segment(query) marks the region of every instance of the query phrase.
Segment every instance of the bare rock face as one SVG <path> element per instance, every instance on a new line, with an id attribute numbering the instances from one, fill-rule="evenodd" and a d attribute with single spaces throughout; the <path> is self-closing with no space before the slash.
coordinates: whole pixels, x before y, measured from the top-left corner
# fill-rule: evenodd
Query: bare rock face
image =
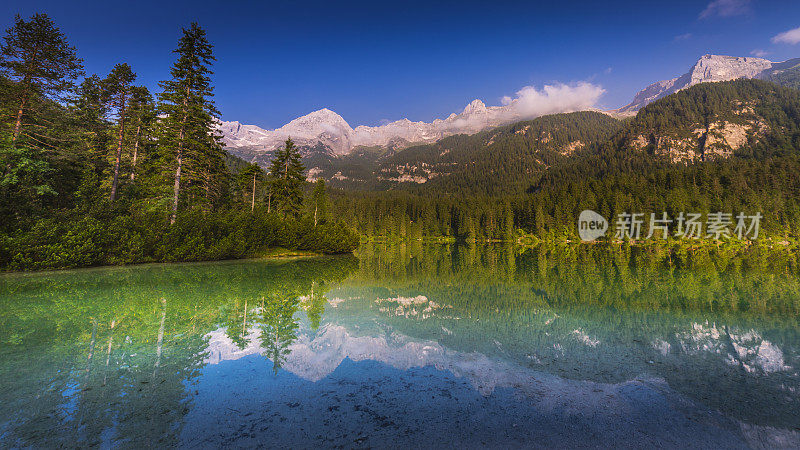
<path id="1" fill-rule="evenodd" d="M 677 130 L 669 132 L 663 132 L 656 130 L 647 135 L 641 134 L 631 137 L 628 142 L 628 147 L 633 150 L 648 151 L 654 154 L 667 156 L 672 162 L 693 162 L 727 158 L 733 155 L 735 151 L 743 147 L 750 142 L 757 142 L 769 129 L 761 118 L 755 114 L 752 107 L 748 105 L 741 105 L 735 113 L 735 118 L 720 119 L 709 122 L 708 126 L 698 123 L 694 124 L 689 131 L 685 130 Z"/>
<path id="2" fill-rule="evenodd" d="M 725 56 L 719 55 L 704 55 L 691 67 L 687 73 L 679 77 L 654 83 L 637 93 L 632 102 L 613 112 L 621 114 L 632 113 L 652 102 L 671 94 L 695 85 L 706 82 L 715 82 L 728 81 L 743 78 L 764 78 L 771 70 L 777 64 L 762 58 Z"/>

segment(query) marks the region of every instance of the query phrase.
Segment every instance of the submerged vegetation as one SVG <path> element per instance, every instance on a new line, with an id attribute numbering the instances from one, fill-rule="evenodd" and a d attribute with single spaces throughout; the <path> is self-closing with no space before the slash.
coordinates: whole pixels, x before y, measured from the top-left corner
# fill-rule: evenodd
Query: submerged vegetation
<path id="1" fill-rule="evenodd" d="M 357 259 L 350 255 L 279 261 L 253 261 L 104 268 L 36 274 L 3 274 L 0 279 L 0 372 L 8 386 L 0 394 L 0 416 L 12 418 L 2 424 L 1 443 L 14 446 L 98 445 L 102 436 L 131 443 L 176 444 L 187 415 L 197 406 L 195 383 L 206 367 L 239 352 L 266 360 L 265 371 L 253 374 L 262 384 L 286 370 L 342 358 L 372 339 L 396 339 L 400 349 L 436 352 L 436 345 L 445 346 L 448 354 L 479 355 L 567 379 L 620 384 L 647 374 L 667 380 L 672 389 L 747 423 L 779 427 L 797 428 L 798 389 L 800 289 L 800 263 L 797 252 L 720 249 L 674 255 L 633 247 L 618 250 L 593 246 L 542 246 L 525 250 L 509 245 L 431 245 L 411 244 L 361 246 Z M 325 340 L 344 330 L 353 341 Z"/>

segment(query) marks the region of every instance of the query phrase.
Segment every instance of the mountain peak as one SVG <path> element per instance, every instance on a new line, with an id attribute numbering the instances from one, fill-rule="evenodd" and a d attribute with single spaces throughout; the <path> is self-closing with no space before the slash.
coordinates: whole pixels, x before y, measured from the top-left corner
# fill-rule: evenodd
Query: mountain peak
<path id="1" fill-rule="evenodd" d="M 475 99 L 465 107 L 462 114 L 469 114 L 486 111 L 487 109 L 484 103 L 480 99 Z"/>
<path id="2" fill-rule="evenodd" d="M 652 102 L 673 93 L 700 83 L 727 81 L 743 78 L 761 78 L 773 68 L 774 63 L 766 59 L 754 57 L 741 57 L 722 55 L 704 54 L 690 67 L 688 72 L 679 77 L 654 83 L 637 93 L 632 102 L 616 111 L 620 113 L 632 113 Z"/>

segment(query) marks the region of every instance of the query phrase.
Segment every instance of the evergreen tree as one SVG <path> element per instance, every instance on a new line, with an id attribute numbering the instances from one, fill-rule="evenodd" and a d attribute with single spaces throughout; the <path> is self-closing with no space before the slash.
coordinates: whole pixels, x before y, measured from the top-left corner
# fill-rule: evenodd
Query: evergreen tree
<path id="1" fill-rule="evenodd" d="M 214 123 L 220 115 L 213 102 L 213 89 L 210 78 L 213 73 L 210 68 L 215 60 L 212 51 L 212 46 L 207 40 L 205 31 L 196 23 L 192 23 L 188 29 L 184 29 L 176 50 L 178 57 L 171 70 L 171 79 L 160 83 L 163 90 L 159 97 L 158 111 L 163 116 L 158 144 L 168 157 L 174 158 L 174 172 L 173 195 L 170 223 L 174 223 L 177 215 L 182 186 L 181 181 L 185 167 L 190 183 L 204 187 L 206 199 L 211 200 L 213 185 L 225 173 L 224 154 Z"/>
<path id="2" fill-rule="evenodd" d="M 139 159 L 140 147 L 144 137 L 143 132 L 148 133 L 152 124 L 156 119 L 153 99 L 147 88 L 142 86 L 137 86 L 132 88 L 129 108 L 132 116 L 132 122 L 136 127 L 133 138 L 134 142 L 131 160 L 131 168 L 130 177 L 131 181 L 135 180 L 137 164 Z"/>
<path id="3" fill-rule="evenodd" d="M 314 210 L 313 217 L 314 215 L 314 225 L 317 226 L 320 217 L 324 220 L 327 218 L 328 202 L 328 197 L 326 192 L 325 181 L 322 179 L 318 179 L 314 184 L 312 195 L 312 199 Z"/>
<path id="4" fill-rule="evenodd" d="M 116 197 L 118 186 L 120 163 L 122 155 L 123 144 L 127 107 L 133 88 L 132 83 L 136 80 L 136 75 L 126 63 L 116 65 L 108 76 L 103 82 L 106 100 L 110 105 L 117 119 L 118 133 L 112 183 L 109 201 L 113 202 Z"/>
<path id="5" fill-rule="evenodd" d="M 16 112 L 12 130 L 12 145 L 16 145 L 21 133 L 25 134 L 33 141 L 43 145 L 44 134 L 23 128 L 36 113 L 36 98 L 63 102 L 73 89 L 75 80 L 83 74 L 82 60 L 78 58 L 74 47 L 69 46 L 66 38 L 46 14 L 34 14 L 28 22 L 16 15 L 14 25 L 8 29 L 3 44 L 0 48 L 0 70 L 14 82 L 13 91 Z"/>
<path id="6" fill-rule="evenodd" d="M 240 185 L 250 185 L 250 195 L 251 211 L 254 210 L 256 195 L 257 183 L 263 176 L 263 171 L 258 164 L 253 163 L 246 166 L 238 175 Z"/>
<path id="7" fill-rule="evenodd" d="M 305 168 L 301 161 L 299 150 L 291 139 L 287 139 L 283 148 L 277 150 L 270 167 L 269 179 L 270 197 L 277 210 L 283 213 L 284 217 L 288 215 L 297 215 L 301 208 L 303 197 L 303 188 L 305 181 L 304 172 Z"/>

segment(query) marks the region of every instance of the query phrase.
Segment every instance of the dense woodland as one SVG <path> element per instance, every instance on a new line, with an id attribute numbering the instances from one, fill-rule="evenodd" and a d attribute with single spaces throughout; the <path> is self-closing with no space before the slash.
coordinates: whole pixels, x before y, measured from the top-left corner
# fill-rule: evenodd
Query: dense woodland
<path id="1" fill-rule="evenodd" d="M 741 80 L 729 82 L 701 84 L 651 104 L 640 111 L 636 117 L 620 122 L 596 113 L 578 113 L 550 116 L 479 134 L 445 139 L 433 145 L 409 149 L 394 157 L 399 158 L 410 152 L 417 164 L 424 159 L 418 155 L 447 153 L 475 155 L 462 171 L 435 178 L 423 184 L 396 188 L 389 192 L 334 196 L 338 215 L 357 225 L 360 234 L 381 238 L 436 236 L 462 240 L 515 239 L 530 233 L 540 239 L 577 239 L 577 218 L 581 210 L 593 209 L 611 220 L 622 212 L 667 212 L 672 218 L 681 212 L 763 212 L 762 236 L 793 240 L 800 232 L 800 125 L 800 91 L 759 80 Z M 733 111 L 749 104 L 766 129 L 760 136 L 750 135 L 748 143 L 728 158 L 678 164 L 648 148 L 633 151 L 626 143 L 633 136 L 685 135 L 698 125 L 715 120 L 739 120 Z M 557 150 L 567 142 L 581 140 L 585 145 L 566 156 Z M 545 132 L 553 137 L 547 144 L 534 139 Z M 515 133 L 524 128 L 537 130 L 532 136 Z M 485 145 L 495 135 L 494 143 Z"/>
<path id="2" fill-rule="evenodd" d="M 326 186 L 325 181 L 309 182 L 299 149 L 290 141 L 259 166 L 226 153 L 215 126 L 220 114 L 213 101 L 213 46 L 197 23 L 183 29 L 174 52 L 175 61 L 154 93 L 136 83 L 135 69 L 122 62 L 105 75 L 85 74 L 77 51 L 47 15 L 19 18 L 5 34 L 0 51 L 0 168 L 0 268 L 13 270 L 55 268 L 157 261 L 196 261 L 261 256 L 278 247 L 329 253 L 351 252 L 361 239 L 484 241 L 576 240 L 576 220 L 581 210 L 593 209 L 612 221 L 620 213 L 741 212 L 763 214 L 762 235 L 793 241 L 800 232 L 800 92 L 796 88 L 800 71 L 790 66 L 768 81 L 746 80 L 698 85 L 653 103 L 631 118 L 620 120 L 598 112 L 558 114 L 401 150 L 361 149 L 339 160 L 372 181 L 362 186 Z M 656 146 L 633 150 L 628 144 L 633 137 L 690 136 L 695 128 L 716 121 L 741 121 L 740 109 L 749 107 L 760 128 L 732 157 L 678 164 L 658 152 Z M 425 176 L 426 183 L 389 183 L 398 173 Z"/>
<path id="3" fill-rule="evenodd" d="M 212 70 L 215 59 L 204 29 L 195 24 L 183 29 L 174 52 L 175 60 L 155 94 L 136 84 L 135 68 L 120 62 L 106 75 L 86 75 L 77 51 L 47 15 L 37 14 L 29 18 L 18 17 L 5 35 L 0 50 L 0 115 L 2 122 L 0 137 L 0 267 L 13 270 L 55 268 L 154 261 L 185 261 L 227 259 L 261 255 L 276 247 L 331 253 L 350 252 L 358 245 L 358 237 L 345 224 L 332 222 L 324 184 L 308 186 L 298 152 L 291 141 L 275 157 L 269 172 L 229 157 L 220 143 L 215 124 L 219 116 L 213 100 Z"/>

